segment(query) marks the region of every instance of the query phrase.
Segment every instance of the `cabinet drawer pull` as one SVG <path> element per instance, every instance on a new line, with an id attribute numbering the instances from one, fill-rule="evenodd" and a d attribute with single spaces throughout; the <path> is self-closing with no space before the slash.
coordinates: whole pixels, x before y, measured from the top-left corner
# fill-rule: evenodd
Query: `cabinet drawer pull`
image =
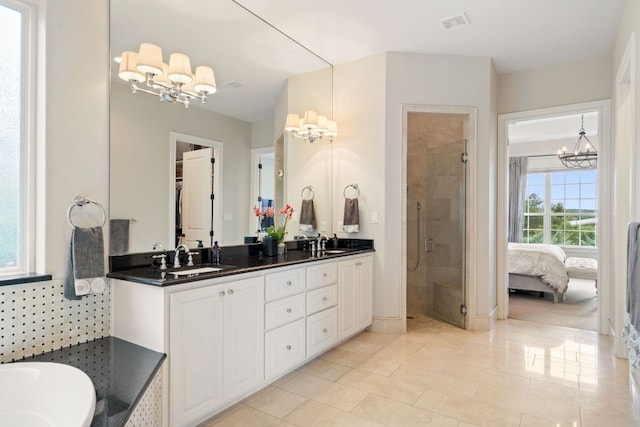
<path id="1" fill-rule="evenodd" d="M 228 292 L 229 295 L 232 295 L 234 293 L 233 289 L 229 289 Z"/>
<path id="2" fill-rule="evenodd" d="M 326 297 L 327 296 L 323 297 L 323 301 L 325 302 L 329 299 Z"/>
<path id="3" fill-rule="evenodd" d="M 291 286 L 292 284 L 292 282 L 291 281 L 287 281 L 286 284 L 287 286 Z"/>
<path id="4" fill-rule="evenodd" d="M 224 291 L 220 291 L 219 294 L 222 298 L 223 297 L 225 296 L 225 292 Z"/>
<path id="5" fill-rule="evenodd" d="M 329 331 L 325 328 L 323 330 L 324 335 L 325 334 Z"/>
<path id="6" fill-rule="evenodd" d="M 286 348 L 287 350 L 291 350 L 292 348 L 292 346 L 291 345 L 287 345 Z"/>
<path id="7" fill-rule="evenodd" d="M 287 308 L 286 311 L 287 313 L 291 313 L 292 311 L 292 309 L 291 308 Z"/>

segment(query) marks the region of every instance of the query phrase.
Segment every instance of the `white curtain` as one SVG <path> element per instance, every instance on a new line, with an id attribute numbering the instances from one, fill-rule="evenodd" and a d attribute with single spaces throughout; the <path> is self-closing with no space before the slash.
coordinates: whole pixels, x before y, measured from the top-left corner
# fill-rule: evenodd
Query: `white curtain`
<path id="1" fill-rule="evenodd" d="M 509 160 L 509 210 L 508 215 L 509 219 L 508 230 L 508 242 L 521 242 L 522 238 L 526 184 L 528 165 L 528 159 L 525 155 L 524 157 L 511 157 Z"/>

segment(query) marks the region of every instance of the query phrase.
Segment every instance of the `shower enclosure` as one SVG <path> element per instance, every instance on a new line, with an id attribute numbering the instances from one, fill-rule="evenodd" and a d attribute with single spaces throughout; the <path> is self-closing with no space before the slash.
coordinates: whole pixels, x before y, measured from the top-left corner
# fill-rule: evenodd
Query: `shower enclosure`
<path id="1" fill-rule="evenodd" d="M 460 114 L 420 113 L 410 111 L 407 118 L 407 235 L 406 243 L 407 263 L 407 315 L 412 317 L 425 314 L 464 328 L 466 311 L 465 298 L 465 229 L 466 171 L 467 167 L 465 129 L 465 116 Z"/>

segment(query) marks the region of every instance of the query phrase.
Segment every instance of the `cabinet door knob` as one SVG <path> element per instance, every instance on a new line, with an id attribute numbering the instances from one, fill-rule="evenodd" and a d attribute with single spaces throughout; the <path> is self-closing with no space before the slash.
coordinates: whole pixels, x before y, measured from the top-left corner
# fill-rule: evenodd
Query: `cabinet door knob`
<path id="1" fill-rule="evenodd" d="M 328 331 L 325 327 L 323 330 L 323 334 L 324 332 L 326 334 Z"/>
<path id="2" fill-rule="evenodd" d="M 234 293 L 233 289 L 229 289 L 228 292 L 229 295 L 232 295 Z"/>
<path id="3" fill-rule="evenodd" d="M 323 297 L 323 301 L 325 302 L 329 299 L 326 297 L 327 296 Z"/>
<path id="4" fill-rule="evenodd" d="M 360 266 L 363 264 L 360 262 L 356 262 L 355 264 L 356 266 Z"/>
<path id="5" fill-rule="evenodd" d="M 286 312 L 289 313 L 293 312 L 292 311 L 292 309 L 291 308 L 287 308 Z"/>
<path id="6" fill-rule="evenodd" d="M 224 291 L 220 291 L 219 294 L 221 297 L 225 296 L 225 292 Z"/>
<path id="7" fill-rule="evenodd" d="M 323 274 L 323 278 L 326 278 L 327 277 L 327 273 L 325 271 Z"/>
<path id="8" fill-rule="evenodd" d="M 292 349 L 291 345 L 287 345 L 286 348 L 287 350 L 291 350 Z"/>
<path id="9" fill-rule="evenodd" d="M 291 281 L 287 281 L 286 284 L 287 286 L 291 286 L 292 284 L 292 282 Z"/>

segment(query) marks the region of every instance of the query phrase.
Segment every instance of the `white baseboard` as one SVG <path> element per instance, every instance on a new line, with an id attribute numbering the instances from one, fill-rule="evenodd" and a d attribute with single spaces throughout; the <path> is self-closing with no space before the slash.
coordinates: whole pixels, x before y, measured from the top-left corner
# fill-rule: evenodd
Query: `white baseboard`
<path id="1" fill-rule="evenodd" d="M 474 317 L 469 316 L 466 323 L 466 330 L 477 331 L 490 331 L 494 329 L 496 324 L 497 316 L 497 305 L 489 314 L 485 315 L 474 316 Z"/>
<path id="2" fill-rule="evenodd" d="M 388 334 L 401 334 L 406 333 L 406 321 L 400 318 L 383 318 L 374 316 L 372 324 L 369 329 L 372 332 Z"/>

